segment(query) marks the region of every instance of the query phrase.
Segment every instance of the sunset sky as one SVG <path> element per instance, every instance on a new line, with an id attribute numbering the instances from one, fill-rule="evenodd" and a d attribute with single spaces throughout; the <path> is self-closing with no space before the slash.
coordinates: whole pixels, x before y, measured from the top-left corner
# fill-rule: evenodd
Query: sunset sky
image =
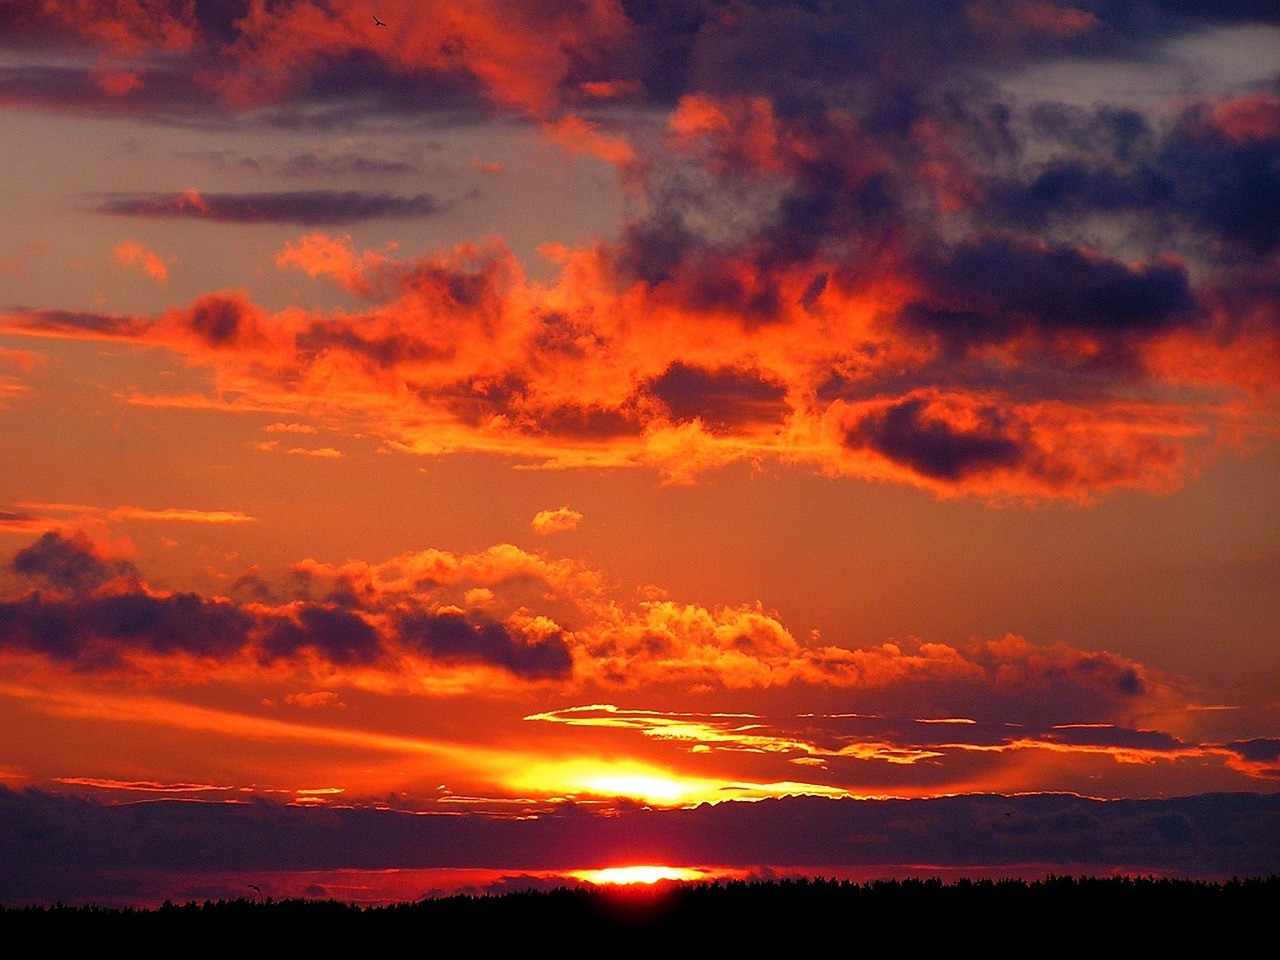
<path id="1" fill-rule="evenodd" d="M 0 885 L 0 901 L 163 898 L 171 890 L 349 893 L 332 871 L 356 870 L 363 895 L 421 896 L 448 869 L 467 882 L 610 868 L 1034 871 L 1053 864 L 1192 873 L 1279 871 L 1280 671 L 1280 9 L 1274 0 L 66 0 L 0 0 L 0 798 L 8 842 L 27 844 Z M 1131 801 L 1258 793 L 1229 816 L 1255 860 L 1145 859 Z M 1214 843 L 1196 814 L 1161 808 L 1152 840 L 1206 853 Z M 1055 842 L 1010 849 L 959 845 L 956 831 L 1017 828 Z M 805 831 L 830 815 L 834 837 L 884 837 L 842 853 Z M 1112 815 L 1138 846 L 1091 847 Z"/>

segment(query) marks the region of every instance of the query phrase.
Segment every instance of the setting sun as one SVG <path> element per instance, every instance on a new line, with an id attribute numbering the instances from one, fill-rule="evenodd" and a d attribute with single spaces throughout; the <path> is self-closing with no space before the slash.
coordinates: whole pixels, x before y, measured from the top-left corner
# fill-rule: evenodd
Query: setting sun
<path id="1" fill-rule="evenodd" d="M 576 879 L 599 885 L 652 885 L 661 881 L 676 881 L 687 882 L 712 879 L 711 875 L 704 871 L 692 868 L 652 865 L 636 865 L 632 866 L 575 871 L 571 875 Z"/>

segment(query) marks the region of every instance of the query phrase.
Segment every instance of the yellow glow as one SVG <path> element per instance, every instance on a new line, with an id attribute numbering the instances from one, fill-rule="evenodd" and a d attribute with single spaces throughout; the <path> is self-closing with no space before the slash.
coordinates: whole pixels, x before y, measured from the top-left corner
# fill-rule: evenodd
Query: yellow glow
<path id="1" fill-rule="evenodd" d="M 508 785 L 516 789 L 544 795 L 550 794 L 574 796 L 585 795 L 608 798 L 625 797 L 657 805 L 674 806 L 724 798 L 725 782 L 674 775 L 660 768 L 629 761 L 603 761 L 582 759 L 538 764 L 527 767 L 519 777 Z"/>
<path id="2" fill-rule="evenodd" d="M 763 783 L 690 777 L 633 761 L 608 761 L 581 759 L 528 765 L 516 779 L 507 782 L 508 788 L 542 796 L 593 797 L 609 799 L 623 797 L 657 806 L 686 806 L 730 800 L 753 800 L 790 795 L 849 796 L 848 791 L 830 786 L 790 781 Z"/>
<path id="3" fill-rule="evenodd" d="M 663 880 L 680 881 L 694 881 L 707 878 L 708 874 L 698 869 L 657 865 L 637 865 L 625 867 L 616 867 L 593 870 L 583 870 L 571 872 L 570 876 L 588 883 L 618 885 L 653 884 Z"/>

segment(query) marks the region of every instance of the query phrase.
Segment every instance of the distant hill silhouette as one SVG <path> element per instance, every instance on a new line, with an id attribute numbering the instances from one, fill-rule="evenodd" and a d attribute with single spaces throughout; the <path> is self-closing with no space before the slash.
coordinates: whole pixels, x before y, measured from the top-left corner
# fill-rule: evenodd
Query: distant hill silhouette
<path id="1" fill-rule="evenodd" d="M 734 950 L 752 956 L 765 949 L 827 946 L 836 955 L 856 956 L 884 949 L 978 948 L 988 955 L 1075 950 L 1096 952 L 1209 945 L 1219 954 L 1263 936 L 1280 910 L 1280 877 L 1240 879 L 1222 883 L 1156 878 L 1049 877 L 1044 880 L 899 880 L 859 883 L 818 878 L 660 885 L 652 888 L 571 887 L 495 895 L 446 897 L 385 906 L 358 906 L 334 900 L 225 900 L 166 904 L 155 909 L 48 906 L 0 907 L 0 934 L 9 942 L 36 935 L 44 942 L 100 948 L 103 944 L 262 955 L 268 950 L 406 949 L 429 957 L 442 951 L 549 950 L 571 957 L 608 951 L 630 957 L 648 950 L 689 952 Z"/>

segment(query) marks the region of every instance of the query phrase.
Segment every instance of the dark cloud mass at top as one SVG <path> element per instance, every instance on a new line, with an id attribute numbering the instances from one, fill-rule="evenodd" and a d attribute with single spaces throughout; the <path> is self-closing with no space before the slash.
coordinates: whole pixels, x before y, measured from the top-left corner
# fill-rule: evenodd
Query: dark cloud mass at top
<path id="1" fill-rule="evenodd" d="M 77 3 L 53 1 L 8 16 L 15 59 L 0 75 L 0 95 L 19 103 L 174 120 L 188 96 L 188 121 L 368 132 L 384 121 L 432 125 L 506 123 L 616 166 L 635 203 L 566 256 L 573 262 L 548 296 L 533 290 L 503 240 L 473 252 L 399 260 L 312 240 L 287 260 L 372 302 L 367 316 L 297 320 L 279 370 L 294 391 L 329 353 L 399 390 L 415 414 L 374 428 L 424 450 L 442 441 L 403 434 L 405 422 L 446 423 L 468 437 L 445 443 L 494 450 L 492 430 L 509 431 L 504 450 L 565 466 L 630 438 L 634 448 L 609 462 L 663 461 L 644 445 L 673 424 L 728 442 L 707 463 L 757 455 L 770 425 L 790 431 L 766 450 L 843 473 L 882 473 L 936 490 L 1082 497 L 1115 487 L 1169 488 L 1192 465 L 1199 442 L 1275 422 L 1280 302 L 1280 77 L 1258 77 L 1229 89 L 1200 88 L 1198 76 L 1165 100 L 1102 96 L 1086 109 L 1051 88 L 1013 94 L 1024 71 L 1048 64 L 1083 77 L 1094 65 L 1179 67 L 1176 40 L 1214 38 L 1213 28 L 1276 28 L 1280 15 L 1270 3 L 1176 0 L 870 0 L 854 3 L 690 1 L 583 4 L 519 0 L 469 20 L 428 4 L 376 29 L 358 4 L 293 0 L 225 9 L 206 4 L 117 5 L 93 23 L 76 17 Z M 309 178 L 318 189 L 96 194 L 95 210 L 114 216 L 321 227 L 437 216 L 447 205 L 433 194 L 318 188 L 350 176 L 407 176 L 414 167 L 352 143 L 236 165 L 244 175 Z M 276 320 L 247 300 L 207 294 L 188 307 L 187 329 L 223 362 L 270 345 Z M 76 54 L 55 65 L 26 54 L 54 36 Z M 1256 375 L 1226 356 L 1242 347 L 1263 360 Z M 1221 402 L 1223 392 L 1253 390 L 1244 406 Z M 588 397 L 578 384 L 619 383 Z M 1176 394 L 1176 411 L 1164 418 L 1153 413 Z M 1079 444 L 1078 424 L 1096 425 Z"/>

